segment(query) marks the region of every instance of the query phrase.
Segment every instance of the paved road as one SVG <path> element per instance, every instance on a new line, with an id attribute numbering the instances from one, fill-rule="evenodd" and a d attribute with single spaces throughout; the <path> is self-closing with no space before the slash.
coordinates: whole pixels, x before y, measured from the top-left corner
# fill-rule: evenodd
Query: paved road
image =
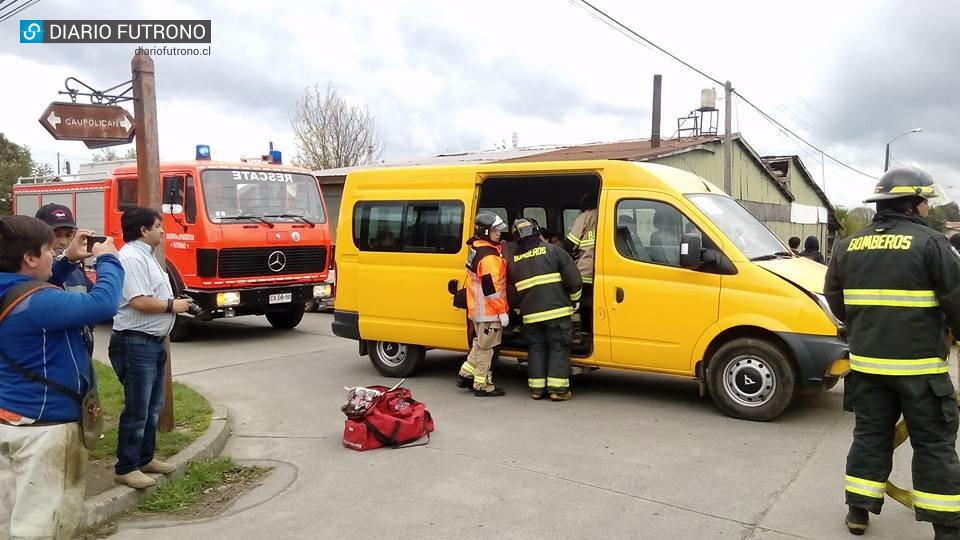
<path id="1" fill-rule="evenodd" d="M 843 525 L 843 464 L 851 436 L 852 416 L 841 411 L 841 389 L 805 398 L 774 423 L 753 423 L 723 417 L 690 381 L 609 371 L 594 372 L 577 383 L 574 400 L 566 403 L 536 402 L 527 398 L 524 380 L 513 368 L 497 376 L 509 395 L 494 399 L 475 398 L 453 386 L 453 377 L 463 354 L 428 352 L 425 371 L 404 384 L 433 412 L 438 430 L 427 447 L 357 453 L 341 447 L 343 386 L 394 382 L 379 377 L 366 358 L 358 357 L 356 343 L 331 336 L 331 315 L 309 313 L 298 329 L 288 332 L 275 332 L 259 317 L 206 325 L 203 341 L 174 344 L 174 376 L 227 405 L 233 420 L 233 433 L 225 452 L 242 461 L 262 461 L 277 467 L 265 483 L 242 498 L 222 517 L 193 523 L 124 523 L 116 539 L 220 538 L 227 539 L 345 538 L 541 538 L 850 538 Z M 932 538 L 931 526 L 915 522 L 911 513 L 890 500 L 883 515 L 873 517 L 869 539 Z M 909 448 L 896 455 L 894 480 L 909 487 Z M 106 358 L 106 328 L 98 334 L 98 358 Z"/>

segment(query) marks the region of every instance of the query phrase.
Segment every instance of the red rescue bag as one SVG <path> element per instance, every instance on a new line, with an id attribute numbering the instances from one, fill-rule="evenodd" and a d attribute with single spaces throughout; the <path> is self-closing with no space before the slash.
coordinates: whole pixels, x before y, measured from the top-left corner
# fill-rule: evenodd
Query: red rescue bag
<path id="1" fill-rule="evenodd" d="M 413 399 L 410 391 L 402 386 L 392 389 L 382 386 L 375 385 L 365 388 L 351 388 L 347 403 L 341 408 L 347 416 L 343 437 L 343 446 L 360 451 L 388 446 L 397 448 L 410 445 L 423 437 L 427 437 L 426 445 L 429 441 L 429 435 L 434 429 L 434 423 L 431 415 L 424 404 Z M 359 393 L 361 406 L 352 406 L 350 402 L 355 402 Z M 365 395 L 371 402 L 368 406 L 361 405 Z"/>

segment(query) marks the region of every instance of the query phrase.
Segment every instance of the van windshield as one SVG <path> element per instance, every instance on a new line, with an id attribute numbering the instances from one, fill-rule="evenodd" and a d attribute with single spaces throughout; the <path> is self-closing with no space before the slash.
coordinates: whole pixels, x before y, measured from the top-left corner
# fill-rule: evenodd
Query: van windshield
<path id="1" fill-rule="evenodd" d="M 243 170 L 207 170 L 202 173 L 201 185 L 208 219 L 214 223 L 228 223 L 246 220 L 257 221 L 304 221 L 312 223 L 324 223 L 325 217 L 317 180 L 310 175 L 279 171 Z"/>
<path id="2" fill-rule="evenodd" d="M 763 224 L 738 203 L 731 198 L 715 194 L 691 194 L 686 196 L 698 208 L 724 233 L 749 260 L 763 260 L 784 257 L 793 257 L 777 237 Z"/>

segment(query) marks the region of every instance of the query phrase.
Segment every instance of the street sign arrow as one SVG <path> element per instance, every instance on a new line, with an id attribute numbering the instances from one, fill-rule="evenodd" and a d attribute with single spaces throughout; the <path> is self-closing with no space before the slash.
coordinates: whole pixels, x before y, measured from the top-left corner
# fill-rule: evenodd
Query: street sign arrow
<path id="1" fill-rule="evenodd" d="M 75 140 L 102 143 L 113 142 L 119 145 L 130 141 L 134 133 L 133 117 L 124 108 L 114 105 L 79 104 L 73 103 L 54 102 L 50 104 L 38 120 L 56 140 Z"/>

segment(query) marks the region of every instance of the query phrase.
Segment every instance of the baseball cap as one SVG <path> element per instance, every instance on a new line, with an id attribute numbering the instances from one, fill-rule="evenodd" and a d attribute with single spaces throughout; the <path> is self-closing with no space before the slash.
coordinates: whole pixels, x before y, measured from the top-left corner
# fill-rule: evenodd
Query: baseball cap
<path id="1" fill-rule="evenodd" d="M 75 229 L 77 228 L 72 211 L 66 206 L 53 203 L 49 203 L 41 207 L 37 212 L 35 217 L 46 223 L 53 229 L 64 227 Z"/>

